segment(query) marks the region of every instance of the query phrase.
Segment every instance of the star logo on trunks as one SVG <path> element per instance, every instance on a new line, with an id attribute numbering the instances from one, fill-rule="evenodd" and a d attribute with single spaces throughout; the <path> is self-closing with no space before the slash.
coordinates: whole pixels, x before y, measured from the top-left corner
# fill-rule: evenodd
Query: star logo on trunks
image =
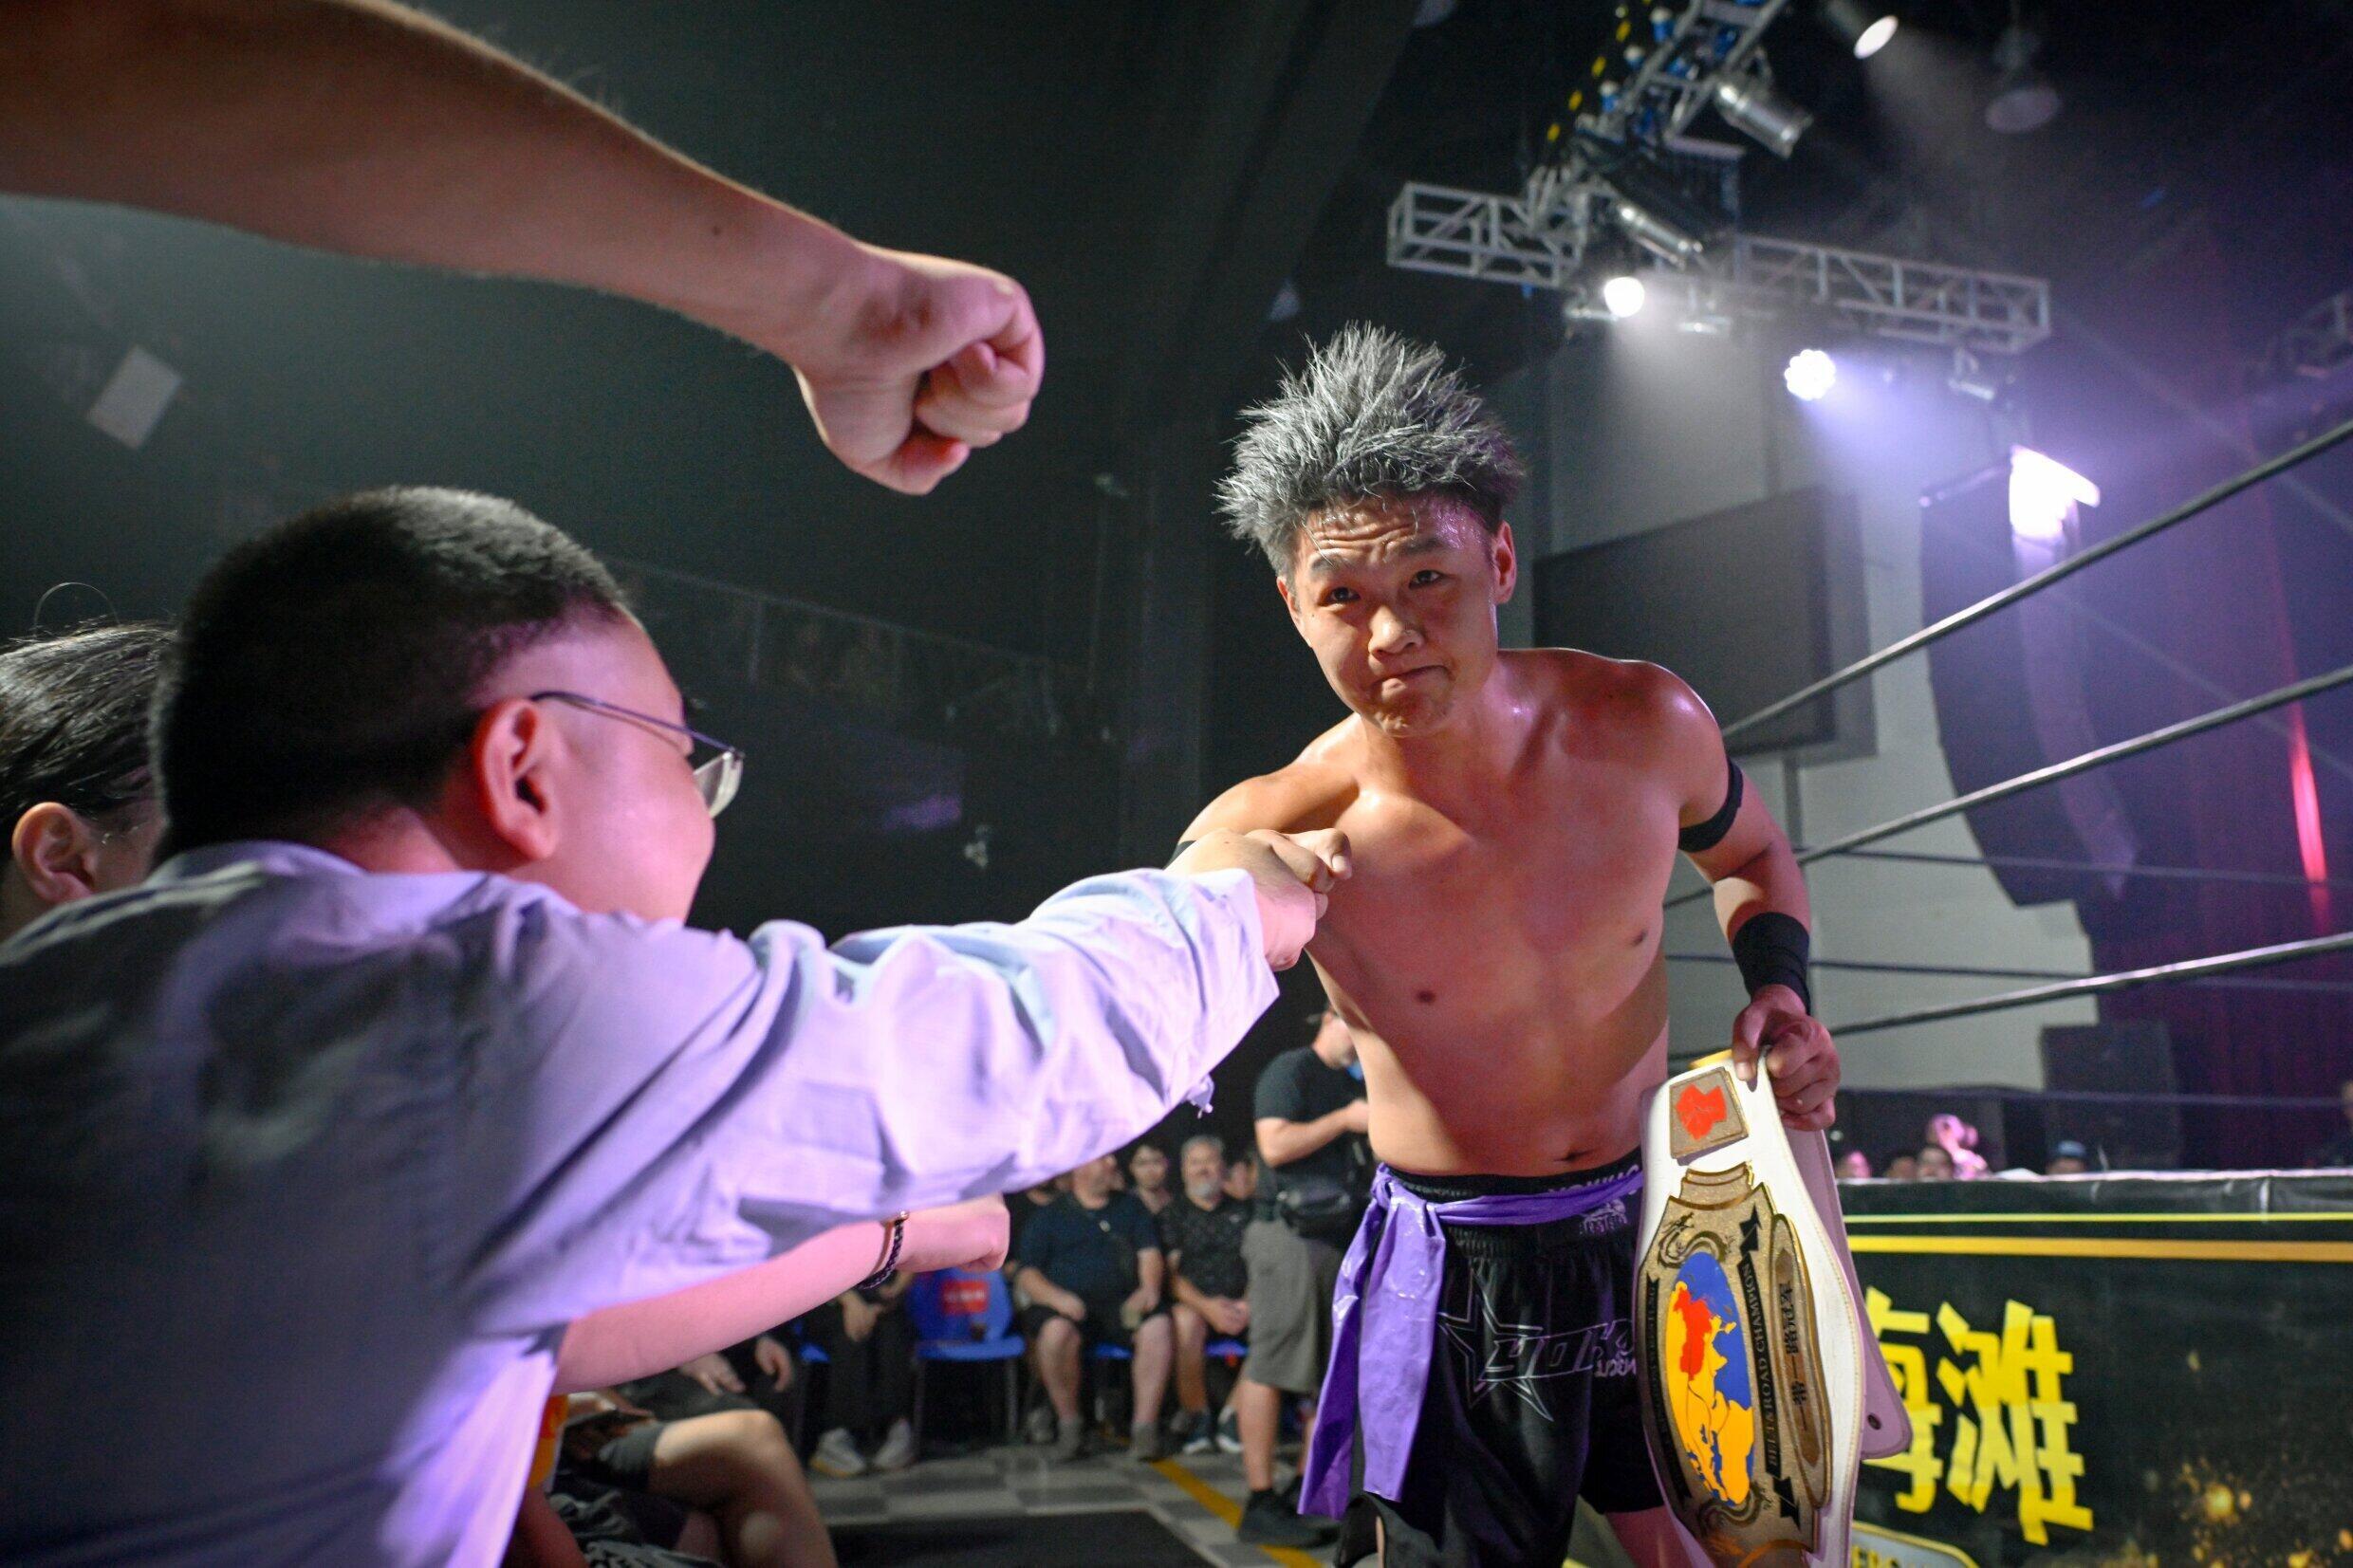
<path id="1" fill-rule="evenodd" d="M 1544 1385 L 1551 1380 L 1581 1375 L 1625 1376 L 1637 1373 L 1630 1319 L 1622 1319 L 1550 1333 L 1538 1326 L 1502 1323 L 1494 1318 L 1491 1302 L 1473 1290 L 1473 1317 L 1456 1317 L 1441 1310 L 1438 1326 L 1460 1358 L 1471 1407 L 1498 1390 L 1525 1400 L 1541 1419 L 1552 1419 Z"/>

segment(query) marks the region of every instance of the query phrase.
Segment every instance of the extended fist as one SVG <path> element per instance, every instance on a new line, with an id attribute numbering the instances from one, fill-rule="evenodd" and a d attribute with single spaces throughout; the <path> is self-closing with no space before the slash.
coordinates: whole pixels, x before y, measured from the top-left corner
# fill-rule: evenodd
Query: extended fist
<path id="1" fill-rule="evenodd" d="M 903 493 L 924 494 L 962 466 L 973 449 L 991 444 L 1024 425 L 1044 373 L 1044 341 L 1030 302 L 1019 284 L 999 273 L 957 261 L 859 246 L 860 264 L 840 294 L 798 323 L 787 341 L 766 343 L 793 366 L 822 439 L 851 470 Z"/>
<path id="2" fill-rule="evenodd" d="M 907 1221 L 898 1268 L 910 1274 L 951 1268 L 992 1270 L 1002 1266 L 1010 1243 L 1010 1217 L 1002 1197 L 987 1196 L 911 1214 Z"/>
<path id="3" fill-rule="evenodd" d="M 1269 965 L 1279 971 L 1292 967 L 1312 937 L 1328 906 L 1328 891 L 1351 874 L 1347 837 L 1337 829 L 1326 829 L 1289 835 L 1261 829 L 1244 835 L 1221 829 L 1202 835 L 1170 866 L 1172 871 L 1196 876 L 1226 869 L 1245 869 L 1251 876 L 1261 917 L 1263 946 Z"/>

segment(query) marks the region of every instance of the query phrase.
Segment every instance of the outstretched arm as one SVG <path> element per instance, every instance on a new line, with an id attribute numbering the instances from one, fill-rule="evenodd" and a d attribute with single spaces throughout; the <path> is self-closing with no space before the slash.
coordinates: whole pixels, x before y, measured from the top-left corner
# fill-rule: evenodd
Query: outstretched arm
<path id="1" fill-rule="evenodd" d="M 351 255 L 584 286 L 658 304 L 741 338 L 792 364 L 824 440 L 853 470 L 895 489 L 920 494 L 1024 420 L 1043 372 L 1043 342 L 1026 293 L 1008 277 L 959 263 L 879 249 L 692 162 L 547 78 L 465 34 L 388 0 L 10 0 L 0 56 L 0 190 L 151 208 Z"/>
<path id="2" fill-rule="evenodd" d="M 878 1268 L 887 1227 L 880 1222 L 838 1227 L 766 1262 L 715 1280 L 642 1301 L 602 1309 L 569 1324 L 558 1350 L 556 1393 L 583 1392 L 654 1374 L 773 1329 L 856 1285 Z M 991 1197 L 911 1215 L 901 1244 L 900 1264 L 917 1273 L 950 1267 L 996 1268 L 1004 1262 L 1010 1220 L 1001 1199 Z"/>
<path id="3" fill-rule="evenodd" d="M 1686 854 L 1712 883 L 1718 919 L 1732 948 L 1752 998 L 1733 1023 L 1732 1047 L 1737 1062 L 1753 1062 L 1762 1051 L 1785 1121 L 1792 1128 L 1820 1130 L 1832 1124 L 1841 1067 L 1827 1030 L 1812 1015 L 1806 963 L 1811 907 L 1803 875 L 1785 834 L 1757 795 L 1733 783 L 1721 732 L 1702 701 L 1678 679 L 1661 670 L 1654 676 L 1667 768 L 1679 793 Z M 1729 799 L 1732 788 L 1742 788 L 1736 805 Z"/>

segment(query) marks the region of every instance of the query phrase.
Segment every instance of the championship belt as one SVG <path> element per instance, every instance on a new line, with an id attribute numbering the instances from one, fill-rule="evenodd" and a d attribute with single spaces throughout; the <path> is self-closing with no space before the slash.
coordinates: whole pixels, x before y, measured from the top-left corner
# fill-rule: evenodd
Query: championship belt
<path id="1" fill-rule="evenodd" d="M 1721 1054 L 1671 1079 L 1650 1096 L 1644 1110 L 1644 1177 L 1635 1335 L 1641 1368 L 1643 1421 L 1665 1500 L 1713 1561 L 1726 1568 L 1847 1568 L 1852 1510 L 1861 1460 L 1900 1453 L 1910 1446 L 1910 1424 L 1864 1319 L 1824 1134 L 1786 1131 L 1764 1070 L 1750 1087 Z"/>

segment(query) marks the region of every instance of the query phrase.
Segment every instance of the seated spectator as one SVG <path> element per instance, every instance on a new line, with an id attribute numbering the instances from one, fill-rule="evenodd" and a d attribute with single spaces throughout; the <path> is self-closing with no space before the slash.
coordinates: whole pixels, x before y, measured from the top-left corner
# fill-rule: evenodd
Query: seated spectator
<path id="1" fill-rule="evenodd" d="M 1183 1452 L 1208 1452 L 1232 1413 L 1214 1422 L 1209 1412 L 1205 1350 L 1209 1337 L 1240 1337 L 1248 1331 L 1247 1275 L 1242 1254 L 1243 1238 L 1254 1212 L 1253 1205 L 1228 1198 L 1222 1187 L 1227 1167 L 1222 1140 L 1206 1133 L 1187 1139 L 1179 1153 L 1183 1191 L 1159 1214 L 1158 1229 L 1172 1282 L 1175 1369 L 1178 1401 L 1183 1419 Z M 1238 1436 L 1230 1445 L 1239 1452 Z"/>
<path id="2" fill-rule="evenodd" d="M 1031 1217 L 1016 1245 L 1017 1282 L 1028 1301 L 1019 1319 L 1056 1420 L 1055 1457 L 1065 1460 L 1078 1458 L 1086 1441 L 1079 1405 L 1082 1352 L 1104 1343 L 1132 1352 L 1131 1453 L 1141 1462 L 1162 1457 L 1158 1420 L 1171 1361 L 1171 1325 L 1162 1301 L 1164 1261 L 1152 1218 L 1132 1196 L 1112 1191 L 1118 1158 L 1106 1153 L 1073 1171 L 1071 1190 Z"/>
<path id="3" fill-rule="evenodd" d="M 1924 1181 L 1948 1181 L 1955 1179 L 1956 1172 L 1952 1153 L 1943 1145 L 1932 1143 L 1923 1147 L 1916 1157 L 1916 1172 L 1914 1179 Z"/>
<path id="4" fill-rule="evenodd" d="M 1133 1194 L 1156 1219 L 1169 1205 L 1172 1195 L 1168 1187 L 1169 1160 L 1159 1147 L 1148 1141 L 1139 1141 L 1130 1152 L 1125 1162 L 1125 1170 Z"/>
<path id="5" fill-rule="evenodd" d="M 1257 1200 L 1263 1168 L 1260 1154 L 1254 1150 L 1249 1150 L 1239 1156 L 1228 1167 L 1222 1188 L 1229 1198 L 1238 1203 L 1249 1204 Z"/>
<path id="6" fill-rule="evenodd" d="M 902 1271 L 878 1289 L 846 1291 L 803 1319 L 807 1335 L 826 1356 L 826 1428 L 811 1456 L 811 1467 L 827 1475 L 848 1478 L 874 1469 L 889 1472 L 906 1469 L 917 1456 L 912 1423 L 914 1332 L 902 1302 L 914 1277 Z"/>
<path id="7" fill-rule="evenodd" d="M 1988 1162 L 1976 1152 L 1979 1136 L 1977 1129 L 1953 1114 L 1940 1114 L 1932 1117 L 1926 1127 L 1927 1142 L 1943 1149 L 1949 1157 L 1950 1174 L 1953 1179 L 1970 1180 L 1983 1178 L 1988 1172 Z"/>
<path id="8" fill-rule="evenodd" d="M 2054 1176 L 2085 1173 L 2090 1170 L 2088 1150 L 2082 1142 L 2071 1139 L 2063 1139 L 2053 1145 L 2051 1155 L 2047 1163 L 2045 1174 Z"/>
<path id="9" fill-rule="evenodd" d="M 1912 1181 L 1920 1179 L 1919 1160 L 1917 1154 L 1910 1153 L 1899 1153 L 1889 1160 L 1884 1171 L 1885 1179 L 1896 1181 Z"/>
<path id="10" fill-rule="evenodd" d="M 1837 1168 L 1837 1177 L 1841 1180 L 1868 1179 L 1872 1174 L 1870 1159 L 1864 1152 L 1859 1149 L 1849 1149 L 1839 1157 Z"/>

